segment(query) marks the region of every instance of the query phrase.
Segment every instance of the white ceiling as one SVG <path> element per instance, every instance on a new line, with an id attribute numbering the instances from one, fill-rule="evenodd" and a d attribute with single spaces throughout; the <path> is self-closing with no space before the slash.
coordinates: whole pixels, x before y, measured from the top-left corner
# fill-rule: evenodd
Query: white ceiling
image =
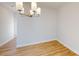
<path id="1" fill-rule="evenodd" d="M 51 8 L 59 8 L 64 5 L 68 3 L 66 2 L 39 2 L 38 5 Z"/>
<path id="2" fill-rule="evenodd" d="M 58 8 L 68 3 L 69 2 L 37 2 L 37 5 L 41 7 L 43 6 L 44 7 L 54 8 Z M 29 2 L 24 2 L 25 5 L 26 3 L 26 5 L 31 3 Z"/>
<path id="3" fill-rule="evenodd" d="M 38 6 L 41 6 L 53 8 L 58 8 L 64 5 L 65 4 L 69 3 L 67 2 L 37 2 Z M 15 2 L 3 2 L 3 4 L 10 6 L 10 7 L 15 6 Z M 26 4 L 31 2 L 25 2 Z M 2 3 L 1 1 L 0 4 Z"/>
<path id="4" fill-rule="evenodd" d="M 44 6 L 42 7 L 53 8 L 59 8 L 65 4 L 69 3 L 67 2 L 37 2 L 38 6 L 40 7 Z M 16 10 L 15 7 L 15 2 L 0 2 L 0 4 L 2 4 L 9 7 L 10 9 L 15 10 Z M 30 5 L 30 2 L 24 2 L 24 6 L 25 6 L 29 3 Z"/>

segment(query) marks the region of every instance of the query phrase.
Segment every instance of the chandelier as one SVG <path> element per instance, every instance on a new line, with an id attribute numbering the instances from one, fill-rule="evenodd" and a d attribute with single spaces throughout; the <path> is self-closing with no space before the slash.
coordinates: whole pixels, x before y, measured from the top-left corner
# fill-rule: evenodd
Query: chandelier
<path id="1" fill-rule="evenodd" d="M 18 14 L 29 16 L 30 17 L 35 16 L 39 16 L 41 13 L 41 8 L 39 7 L 37 7 L 37 3 L 35 2 L 31 2 L 31 9 L 29 10 L 29 14 L 27 14 L 23 11 L 25 10 L 23 6 L 23 2 L 16 2 L 16 10 L 20 13 Z"/>

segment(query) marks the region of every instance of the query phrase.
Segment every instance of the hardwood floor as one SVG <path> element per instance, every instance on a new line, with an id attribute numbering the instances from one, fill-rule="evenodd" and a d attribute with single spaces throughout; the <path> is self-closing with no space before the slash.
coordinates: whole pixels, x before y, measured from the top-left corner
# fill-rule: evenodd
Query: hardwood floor
<path id="1" fill-rule="evenodd" d="M 18 48 L 16 51 L 16 55 L 19 56 L 76 56 L 78 55 L 67 48 L 62 45 L 62 44 L 55 40 L 53 41 L 47 42 L 34 45 L 32 45 L 24 47 Z"/>
<path id="2" fill-rule="evenodd" d="M 38 44 L 34 45 L 27 46 L 16 49 L 15 48 L 16 45 L 15 40 L 11 40 L 11 41 L 1 47 L 0 48 L 0 56 L 10 56 L 14 55 L 21 56 L 76 56 L 78 55 L 67 48 L 65 47 L 57 41 L 56 40 L 48 42 Z M 15 53 L 16 51 L 16 55 Z"/>
<path id="3" fill-rule="evenodd" d="M 0 56 L 11 56 L 16 55 L 16 38 L 14 38 L 7 43 L 2 46 L 0 46 Z"/>

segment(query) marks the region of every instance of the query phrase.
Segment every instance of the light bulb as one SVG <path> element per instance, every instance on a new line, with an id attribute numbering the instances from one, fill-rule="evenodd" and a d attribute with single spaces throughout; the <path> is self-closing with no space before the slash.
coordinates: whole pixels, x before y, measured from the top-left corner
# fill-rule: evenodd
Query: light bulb
<path id="1" fill-rule="evenodd" d="M 17 10 L 19 11 L 23 9 L 23 3 L 21 2 L 16 2 L 16 10 Z"/>
<path id="2" fill-rule="evenodd" d="M 36 12 L 39 16 L 41 13 L 41 8 L 37 8 Z"/>
<path id="3" fill-rule="evenodd" d="M 30 10 L 30 15 L 33 15 L 34 14 L 33 10 Z"/>
<path id="4" fill-rule="evenodd" d="M 37 8 L 37 3 L 36 2 L 32 2 L 31 4 L 31 8 L 34 12 Z"/>

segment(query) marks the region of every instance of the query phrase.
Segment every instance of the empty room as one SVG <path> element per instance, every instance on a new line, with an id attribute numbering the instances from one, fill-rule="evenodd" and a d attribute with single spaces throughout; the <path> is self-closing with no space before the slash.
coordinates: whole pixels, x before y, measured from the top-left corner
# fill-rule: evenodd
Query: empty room
<path id="1" fill-rule="evenodd" d="M 0 56 L 78 56 L 79 54 L 79 23 L 79 2 L 0 2 Z"/>

